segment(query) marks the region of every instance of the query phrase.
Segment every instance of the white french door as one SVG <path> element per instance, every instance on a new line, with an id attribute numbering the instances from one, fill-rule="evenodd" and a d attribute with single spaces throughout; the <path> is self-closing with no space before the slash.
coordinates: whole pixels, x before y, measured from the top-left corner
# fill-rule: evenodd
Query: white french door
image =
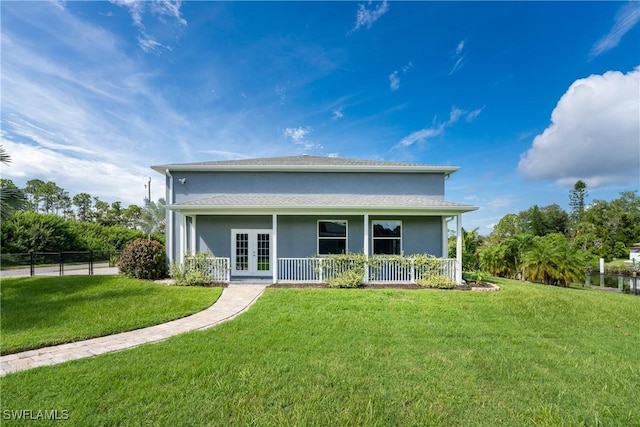
<path id="1" fill-rule="evenodd" d="M 248 229 L 232 229 L 231 232 L 232 275 L 239 276 L 270 276 L 272 273 L 271 248 L 272 230 Z"/>

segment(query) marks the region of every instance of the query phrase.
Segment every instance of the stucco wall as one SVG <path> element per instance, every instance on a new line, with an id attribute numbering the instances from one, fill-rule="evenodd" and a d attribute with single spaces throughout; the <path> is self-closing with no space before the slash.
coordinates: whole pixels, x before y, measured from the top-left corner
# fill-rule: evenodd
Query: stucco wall
<path id="1" fill-rule="evenodd" d="M 272 216 L 198 216 L 196 222 L 196 232 L 198 236 L 198 245 L 197 250 L 200 252 L 209 252 L 217 256 L 226 257 L 231 257 L 231 229 L 272 229 Z"/>
<path id="2" fill-rule="evenodd" d="M 278 216 L 278 257 L 282 258 L 305 257 L 313 256 L 318 253 L 317 244 L 317 221 L 322 220 L 347 220 L 347 245 L 349 252 L 362 252 L 364 236 L 363 223 L 363 216 L 339 216 L 335 217 L 319 216 Z"/>
<path id="3" fill-rule="evenodd" d="M 238 172 L 174 172 L 175 203 L 201 199 L 216 194 L 271 193 L 298 194 L 355 194 L 426 195 L 444 199 L 444 174 L 404 174 L 382 173 L 326 173 L 264 172 L 260 173 Z M 186 179 L 184 184 L 180 183 L 181 177 Z"/>
<path id="4" fill-rule="evenodd" d="M 294 216 L 278 215 L 278 258 L 309 257 L 317 254 L 317 220 L 348 220 L 348 248 L 350 252 L 363 252 L 364 231 L 363 226 L 364 216 L 338 216 L 334 217 L 318 216 Z M 197 251 L 202 252 L 208 251 L 218 256 L 230 257 L 231 248 L 231 229 L 272 229 L 272 216 L 231 216 L 201 215 L 196 218 Z M 440 217 L 418 217 L 414 216 L 404 217 L 395 216 L 391 217 L 371 216 L 370 221 L 381 219 L 402 221 L 402 244 L 404 254 L 428 253 L 438 257 L 442 256 L 442 225 Z M 369 227 L 370 243 L 369 253 L 373 253 L 372 232 Z"/>

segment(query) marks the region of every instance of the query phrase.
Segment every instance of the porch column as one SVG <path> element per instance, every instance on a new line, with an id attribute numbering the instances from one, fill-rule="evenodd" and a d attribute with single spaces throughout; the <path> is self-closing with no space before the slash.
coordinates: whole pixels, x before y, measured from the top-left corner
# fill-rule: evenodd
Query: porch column
<path id="1" fill-rule="evenodd" d="M 364 214 L 364 230 L 363 236 L 364 234 L 363 251 L 365 257 L 368 261 L 369 255 L 369 214 Z M 365 269 L 364 282 L 367 283 L 369 278 L 369 270 L 368 265 Z"/>
<path id="2" fill-rule="evenodd" d="M 456 224 L 457 228 L 456 232 L 457 236 L 456 241 L 456 282 L 461 285 L 462 281 L 462 233 L 461 214 L 456 215 Z"/>
<path id="3" fill-rule="evenodd" d="M 272 279 L 272 283 L 276 284 L 278 280 L 278 259 L 277 250 L 278 244 L 277 240 L 278 232 L 278 226 L 277 228 L 278 223 L 277 214 L 272 214 L 272 243 L 273 247 L 271 253 L 272 251 L 272 270 L 273 274 Z"/>
<path id="4" fill-rule="evenodd" d="M 446 215 L 441 217 L 442 227 L 442 258 L 448 258 L 448 232 L 447 219 Z"/>
<path id="5" fill-rule="evenodd" d="M 186 231 L 185 233 L 186 225 L 186 215 L 181 215 L 179 226 L 179 250 L 178 259 L 181 264 L 184 262 L 184 257 L 186 249 Z"/>
<path id="6" fill-rule="evenodd" d="M 197 215 L 193 215 L 192 217 L 191 228 L 191 250 L 194 255 L 198 253 L 199 251 L 199 246 L 197 238 Z"/>

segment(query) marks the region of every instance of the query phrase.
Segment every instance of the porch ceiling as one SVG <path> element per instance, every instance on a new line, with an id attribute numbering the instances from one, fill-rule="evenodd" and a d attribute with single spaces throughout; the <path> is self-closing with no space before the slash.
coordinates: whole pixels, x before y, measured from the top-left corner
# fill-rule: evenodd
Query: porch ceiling
<path id="1" fill-rule="evenodd" d="M 167 205 L 167 209 L 178 211 L 200 213 L 224 213 L 235 212 L 258 213 L 304 213 L 333 212 L 338 211 L 355 213 L 359 212 L 374 213 L 380 212 L 424 214 L 429 213 L 435 215 L 456 214 L 478 210 L 476 206 L 446 201 L 438 198 L 418 195 L 388 195 L 334 194 L 219 194 L 210 197 L 171 205 Z"/>

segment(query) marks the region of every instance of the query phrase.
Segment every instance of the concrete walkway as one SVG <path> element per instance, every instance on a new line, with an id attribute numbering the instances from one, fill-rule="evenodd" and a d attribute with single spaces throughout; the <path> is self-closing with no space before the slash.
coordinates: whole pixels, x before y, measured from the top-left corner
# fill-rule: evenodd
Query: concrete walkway
<path id="1" fill-rule="evenodd" d="M 184 332 L 209 328 L 232 318 L 246 310 L 264 291 L 267 285 L 257 285 L 244 284 L 240 285 L 230 285 L 224 289 L 219 299 L 210 307 L 193 315 L 158 325 L 132 331 L 81 341 L 12 354 L 0 357 L 0 376 L 15 372 L 42 366 L 52 365 L 68 361 L 135 347 L 143 344 L 156 342 Z"/>

